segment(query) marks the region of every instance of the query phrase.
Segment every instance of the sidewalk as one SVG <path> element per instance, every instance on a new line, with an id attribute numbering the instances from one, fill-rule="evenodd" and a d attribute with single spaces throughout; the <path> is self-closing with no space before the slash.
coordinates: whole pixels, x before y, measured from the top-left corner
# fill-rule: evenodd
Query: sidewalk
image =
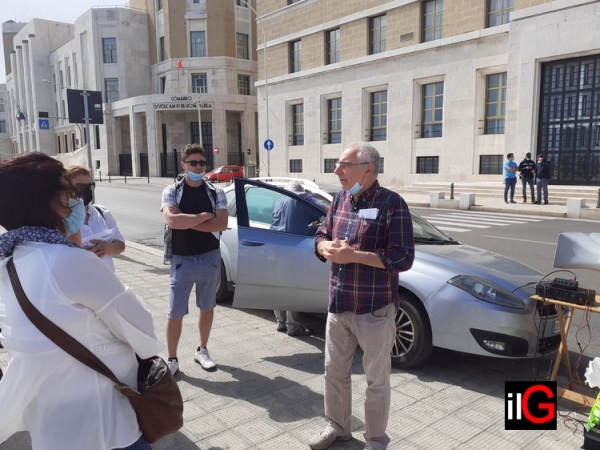
<path id="1" fill-rule="evenodd" d="M 470 207 L 469 211 L 477 211 L 495 213 L 503 213 L 561 217 L 567 217 L 567 205 L 551 201 L 546 205 L 518 202 L 514 204 L 504 204 L 502 186 L 498 183 L 463 183 L 476 187 L 488 187 L 493 186 L 498 188 L 498 197 L 476 196 L 475 205 Z M 400 193 L 410 207 L 430 207 L 430 197 L 429 192 L 415 192 L 409 187 L 390 187 Z M 158 177 L 126 177 L 126 184 L 148 184 L 160 186 L 166 186 L 174 182 L 172 178 Z M 582 209 L 582 219 L 593 219 L 600 220 L 600 208 L 596 208 L 596 203 L 588 200 L 585 208 Z M 440 208 L 449 209 L 459 209 L 459 196 L 457 195 L 454 200 L 449 200 L 449 193 L 447 193 L 446 198 L 440 202 Z M 597 191 L 596 187 L 561 186 L 561 189 L 583 189 Z M 111 183 L 125 184 L 125 177 L 111 177 Z M 231 183 L 215 183 L 222 188 L 227 187 Z M 101 183 L 98 179 L 98 183 L 107 184 L 109 179 L 103 178 Z M 431 190 L 438 190 L 436 187 Z"/>
<path id="2" fill-rule="evenodd" d="M 192 360 L 197 342 L 196 313 L 186 317 L 180 347 L 180 373 L 176 376 L 185 401 L 184 426 L 179 432 L 164 439 L 154 446 L 155 450 L 181 449 L 240 450 L 308 449 L 307 441 L 324 427 L 323 408 L 324 321 L 311 316 L 305 318 L 305 323 L 317 332 L 313 337 L 293 338 L 277 332 L 272 311 L 234 310 L 229 302 L 217 306 L 209 348 L 219 370 L 207 373 Z M 485 448 L 559 450 L 578 449 L 583 442 L 582 427 L 574 420 L 585 421 L 588 416 L 562 409 L 557 431 L 504 431 L 504 380 L 531 380 L 538 370 L 538 379 L 544 379 L 549 369 L 549 361 L 538 361 L 539 368 L 531 361 L 514 361 L 476 357 L 436 349 L 432 356 L 418 368 L 405 371 L 393 370 L 391 381 L 393 390 L 388 432 L 392 440 L 389 450 L 436 449 L 480 450 Z M 168 267 L 163 265 L 160 251 L 131 242 L 123 255 L 115 259 L 116 270 L 121 280 L 145 300 L 153 315 L 157 336 L 164 341 L 168 292 Z M 363 402 L 366 385 L 359 353 L 354 359 L 352 380 L 353 398 L 352 441 L 332 445 L 331 450 L 362 450 L 364 446 Z M 27 434 L 22 432 L 0 446 L 0 450 L 27 450 L 31 448 Z M 6 368 L 6 354 L 0 349 L 0 367 Z"/>

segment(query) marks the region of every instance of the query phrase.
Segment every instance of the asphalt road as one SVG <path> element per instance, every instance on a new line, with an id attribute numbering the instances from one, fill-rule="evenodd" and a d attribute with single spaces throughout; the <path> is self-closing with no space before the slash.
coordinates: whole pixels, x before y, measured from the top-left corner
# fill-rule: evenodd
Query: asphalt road
<path id="1" fill-rule="evenodd" d="M 445 231 L 451 236 L 461 242 L 505 255 L 534 268 L 551 279 L 555 277 L 572 278 L 571 274 L 564 272 L 554 273 L 553 262 L 558 233 L 569 231 L 599 232 L 597 221 L 589 220 L 549 218 L 540 217 L 527 221 L 524 216 L 423 208 L 412 208 L 413 211 L 432 221 L 439 227 L 449 226 L 462 232 Z M 121 183 L 98 183 L 96 191 L 96 202 L 109 208 L 115 217 L 122 232 L 128 240 L 153 247 L 163 249 L 162 233 L 164 222 L 160 209 L 161 195 L 164 185 Z M 576 360 L 580 352 L 579 348 L 585 349 L 585 357 L 578 367 L 582 378 L 589 357 L 600 356 L 600 341 L 597 334 L 600 329 L 600 315 L 592 314 L 588 323 L 580 314 L 576 314 L 569 337 L 569 345 L 572 359 Z M 580 285 L 595 289 L 600 292 L 600 283 L 596 272 L 588 270 L 573 270 Z M 455 214 L 467 214 L 462 218 L 447 217 Z M 446 220 L 454 222 L 450 225 L 443 225 Z M 462 221 L 463 225 L 456 225 L 457 221 Z"/>

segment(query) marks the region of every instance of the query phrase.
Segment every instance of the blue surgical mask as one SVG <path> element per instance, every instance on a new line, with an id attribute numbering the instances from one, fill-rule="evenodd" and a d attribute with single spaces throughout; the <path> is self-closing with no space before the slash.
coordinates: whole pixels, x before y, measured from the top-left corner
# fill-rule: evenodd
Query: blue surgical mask
<path id="1" fill-rule="evenodd" d="M 199 174 L 189 171 L 187 174 L 187 176 L 190 180 L 191 181 L 195 182 L 203 180 L 204 176 L 205 176 L 205 172 L 203 172 Z"/>
<path id="2" fill-rule="evenodd" d="M 364 184 L 361 184 L 360 181 L 365 173 L 364 169 L 362 174 L 360 178 L 359 179 L 351 188 L 346 191 L 347 192 L 351 195 L 355 195 L 363 188 Z"/>
<path id="3" fill-rule="evenodd" d="M 86 214 L 86 210 L 82 199 L 69 198 L 68 203 L 69 208 L 71 208 L 71 212 L 69 216 L 63 219 L 63 221 L 66 227 L 66 235 L 70 236 L 74 234 L 80 230 L 83 225 L 85 221 Z"/>

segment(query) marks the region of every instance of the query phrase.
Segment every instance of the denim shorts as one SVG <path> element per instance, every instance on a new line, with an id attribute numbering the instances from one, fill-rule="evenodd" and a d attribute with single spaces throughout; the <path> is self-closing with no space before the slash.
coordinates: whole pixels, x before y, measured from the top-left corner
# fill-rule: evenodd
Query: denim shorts
<path id="1" fill-rule="evenodd" d="M 195 256 L 181 256 L 173 255 L 170 272 L 170 289 L 168 318 L 173 319 L 178 319 L 189 313 L 188 304 L 191 291 L 195 284 L 196 290 L 196 304 L 199 309 L 207 311 L 213 310 L 216 305 L 216 294 L 220 281 L 220 270 L 221 258 L 220 249 Z"/>

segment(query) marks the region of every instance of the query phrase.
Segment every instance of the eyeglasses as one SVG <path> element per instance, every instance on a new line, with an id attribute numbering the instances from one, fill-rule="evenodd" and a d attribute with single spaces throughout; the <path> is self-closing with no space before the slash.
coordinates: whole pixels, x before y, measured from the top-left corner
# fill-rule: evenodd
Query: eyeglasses
<path id="1" fill-rule="evenodd" d="M 344 162 L 338 161 L 335 166 L 344 169 L 348 169 L 354 166 L 361 165 L 366 165 L 370 163 L 368 162 L 364 162 L 354 163 Z"/>
<path id="2" fill-rule="evenodd" d="M 205 160 L 188 160 L 183 162 L 190 165 L 193 167 L 199 166 L 202 167 L 206 167 L 207 164 Z"/>

